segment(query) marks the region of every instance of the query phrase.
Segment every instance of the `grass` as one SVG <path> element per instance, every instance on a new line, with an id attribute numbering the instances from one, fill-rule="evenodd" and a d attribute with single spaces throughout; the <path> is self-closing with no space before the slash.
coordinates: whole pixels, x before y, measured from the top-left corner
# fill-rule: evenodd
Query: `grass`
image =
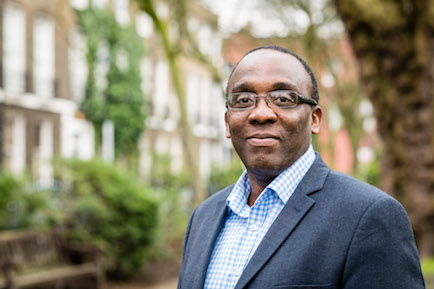
<path id="1" fill-rule="evenodd" d="M 422 265 L 422 269 L 425 280 L 426 285 L 426 289 L 434 289 L 434 257 L 430 257 L 430 258 L 423 260 L 421 264 Z"/>

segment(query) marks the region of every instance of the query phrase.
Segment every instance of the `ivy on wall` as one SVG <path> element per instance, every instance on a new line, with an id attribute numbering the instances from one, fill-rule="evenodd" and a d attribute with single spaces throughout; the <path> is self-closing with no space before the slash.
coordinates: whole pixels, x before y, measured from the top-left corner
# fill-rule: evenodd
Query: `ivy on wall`
<path id="1" fill-rule="evenodd" d="M 145 125 L 145 117 L 144 106 L 145 98 L 141 86 L 140 64 L 145 52 L 143 40 L 137 35 L 133 26 L 121 26 L 116 20 L 112 12 L 108 10 L 88 8 L 77 12 L 78 23 L 87 41 L 86 59 L 88 64 L 88 77 L 86 85 L 85 99 L 80 106 L 85 115 L 94 125 L 97 151 L 101 142 L 101 128 L 104 121 L 109 120 L 114 123 L 115 131 L 115 147 L 116 155 L 130 156 L 137 153 L 137 147 L 140 137 Z M 103 88 L 98 87 L 96 71 L 97 66 L 101 61 L 105 62 L 108 68 L 106 75 L 107 85 Z M 108 52 L 107 59 L 101 59 L 100 51 L 105 48 Z"/>

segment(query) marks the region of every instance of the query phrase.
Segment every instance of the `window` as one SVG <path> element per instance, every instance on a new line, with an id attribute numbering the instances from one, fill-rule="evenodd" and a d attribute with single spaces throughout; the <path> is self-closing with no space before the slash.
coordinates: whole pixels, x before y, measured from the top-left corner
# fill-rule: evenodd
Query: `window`
<path id="1" fill-rule="evenodd" d="M 51 160 L 53 156 L 54 151 L 53 147 L 54 143 L 53 134 L 53 124 L 50 120 L 46 119 L 41 122 L 39 130 L 40 145 L 39 146 L 39 178 L 40 184 L 44 186 L 48 186 L 52 184 L 53 173 L 53 169 L 51 164 Z"/>
<path id="2" fill-rule="evenodd" d="M 130 20 L 129 11 L 129 5 L 128 0 L 114 0 L 114 7 L 115 17 L 117 21 L 121 24 L 128 24 Z"/>
<path id="3" fill-rule="evenodd" d="M 107 4 L 107 0 L 92 0 L 92 6 L 95 8 L 101 8 L 99 9 L 105 8 Z"/>
<path id="4" fill-rule="evenodd" d="M 176 173 L 180 173 L 182 171 L 183 163 L 183 153 L 182 142 L 179 136 L 174 136 L 172 139 L 170 152 L 171 154 L 171 170 Z"/>
<path id="5" fill-rule="evenodd" d="M 153 101 L 154 105 L 154 115 L 161 118 L 165 118 L 168 111 L 169 85 L 169 70 L 167 62 L 163 61 L 159 61 L 157 64 L 155 74 L 155 82 L 156 84 L 155 89 L 155 93 Z"/>
<path id="6" fill-rule="evenodd" d="M 161 133 L 160 134 L 159 133 L 155 142 L 155 151 L 159 156 L 165 155 L 168 153 L 169 145 L 169 141 L 167 136 Z"/>
<path id="7" fill-rule="evenodd" d="M 34 20 L 33 49 L 33 74 L 34 92 L 39 96 L 43 98 L 50 98 L 54 97 L 55 89 L 54 91 L 55 83 L 55 52 L 54 29 L 53 21 L 47 17 L 39 16 Z"/>
<path id="8" fill-rule="evenodd" d="M 210 150 L 210 146 L 207 140 L 203 140 L 200 142 L 199 149 L 199 169 L 200 175 L 203 179 L 207 179 L 209 177 L 211 168 L 211 163 L 210 156 L 211 152 Z"/>
<path id="9" fill-rule="evenodd" d="M 209 54 L 212 50 L 212 44 L 213 46 L 212 39 L 212 33 L 211 29 L 208 25 L 204 25 L 199 29 L 198 36 L 198 41 L 199 49 L 200 49 L 202 53 Z"/>
<path id="10" fill-rule="evenodd" d="M 71 44 L 69 54 L 70 81 L 71 96 L 73 100 L 77 103 L 81 103 L 85 96 L 85 89 L 88 73 L 88 69 L 86 59 L 86 43 L 84 38 L 77 29 L 74 29 L 70 36 L 70 42 Z"/>
<path id="11" fill-rule="evenodd" d="M 109 70 L 110 65 L 109 60 L 110 55 L 109 50 L 108 44 L 104 42 L 101 42 L 98 49 L 97 54 L 97 58 L 95 66 L 95 76 L 96 88 L 98 89 L 98 93 L 102 93 L 106 88 L 108 84 L 106 75 Z"/>
<path id="12" fill-rule="evenodd" d="M 150 58 L 148 57 L 143 57 L 141 61 L 141 67 L 140 65 L 141 71 L 141 77 L 142 81 L 141 86 L 143 92 L 147 95 L 149 95 L 151 91 L 152 81 L 152 62 Z"/>
<path id="13" fill-rule="evenodd" d="M 153 22 L 151 18 L 147 14 L 143 12 L 140 12 L 136 14 L 136 31 L 138 35 L 146 39 L 152 37 L 153 33 Z"/>
<path id="14" fill-rule="evenodd" d="M 199 93 L 200 93 L 199 88 L 199 78 L 197 74 L 193 72 L 190 72 L 187 77 L 186 93 L 187 95 L 187 111 L 190 122 L 190 123 L 194 124 L 198 122 L 198 117 L 199 105 L 198 101 L 200 96 Z"/>
<path id="15" fill-rule="evenodd" d="M 26 162 L 26 118 L 22 115 L 16 115 L 13 120 L 12 125 L 12 133 L 11 154 L 10 167 L 12 172 L 17 173 L 21 173 L 25 170 Z"/>
<path id="16" fill-rule="evenodd" d="M 212 106 L 214 107 L 210 107 L 209 119 L 210 125 L 220 131 L 224 132 L 225 130 L 225 125 L 223 119 L 223 117 L 225 113 L 225 101 L 223 96 L 222 95 L 222 91 L 221 84 L 217 83 L 214 83 L 212 87 L 211 97 L 214 100 Z"/>
<path id="17" fill-rule="evenodd" d="M 80 9 L 85 9 L 89 6 L 88 5 L 89 0 L 69 0 L 70 4 L 73 8 Z"/>
<path id="18" fill-rule="evenodd" d="M 211 94 L 212 84 L 211 80 L 208 76 L 204 75 L 201 80 L 200 87 L 200 99 L 199 97 L 200 104 L 200 108 L 199 112 L 200 116 L 200 123 L 206 125 L 208 125 L 211 112 L 217 108 L 210 107 L 210 104 L 213 104 L 213 107 L 217 102 L 218 104 L 217 100 L 212 98 L 214 96 Z"/>
<path id="19" fill-rule="evenodd" d="M 6 2 L 3 8 L 3 48 L 3 78 L 4 76 L 3 82 L 5 90 L 11 93 L 15 94 L 24 93 L 25 88 L 26 52 L 25 54 L 26 42 L 26 18 L 24 10 L 17 4 Z"/>

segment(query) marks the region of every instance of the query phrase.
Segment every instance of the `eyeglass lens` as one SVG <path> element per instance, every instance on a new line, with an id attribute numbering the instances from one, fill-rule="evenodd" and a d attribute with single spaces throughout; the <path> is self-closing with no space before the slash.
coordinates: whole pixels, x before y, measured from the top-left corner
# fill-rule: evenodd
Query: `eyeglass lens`
<path id="1" fill-rule="evenodd" d="M 248 92 L 235 93 L 230 96 L 229 101 L 229 107 L 236 109 L 246 109 L 251 108 L 256 106 L 259 97 L 266 97 L 268 105 L 273 104 L 278 107 L 287 108 L 296 106 L 298 101 L 298 94 L 293 91 L 273 91 L 265 95 L 259 95 L 259 96 L 254 93 Z"/>

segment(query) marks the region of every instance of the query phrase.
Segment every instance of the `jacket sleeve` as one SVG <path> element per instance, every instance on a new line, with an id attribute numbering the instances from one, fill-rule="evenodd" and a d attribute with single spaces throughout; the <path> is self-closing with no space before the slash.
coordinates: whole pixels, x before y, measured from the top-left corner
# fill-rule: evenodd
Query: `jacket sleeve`
<path id="1" fill-rule="evenodd" d="M 342 288 L 347 289 L 406 289 L 410 288 L 414 289 L 425 288 L 424 282 L 420 266 L 420 262 L 411 226 L 407 215 L 401 204 L 392 198 L 388 197 L 384 197 L 379 199 L 369 206 L 363 215 L 355 232 L 349 249 L 343 275 L 342 284 Z"/>

